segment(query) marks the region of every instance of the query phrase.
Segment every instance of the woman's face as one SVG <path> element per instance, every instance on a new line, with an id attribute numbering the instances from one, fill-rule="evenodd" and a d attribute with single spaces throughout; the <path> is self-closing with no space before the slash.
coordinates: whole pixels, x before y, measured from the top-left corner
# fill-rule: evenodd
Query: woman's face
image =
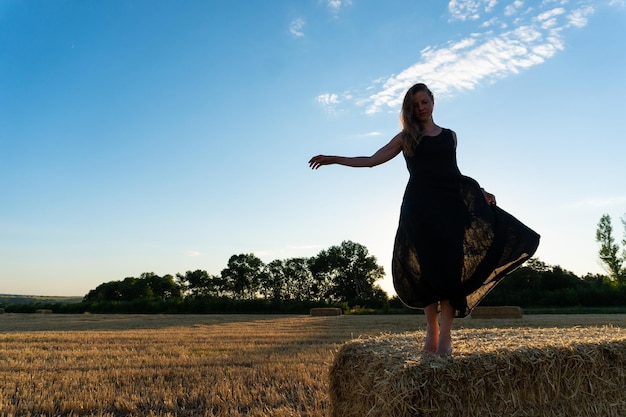
<path id="1" fill-rule="evenodd" d="M 418 121 L 423 122 L 429 121 L 431 119 L 434 105 L 434 103 L 427 91 L 417 91 L 413 96 L 413 110 L 414 114 Z"/>

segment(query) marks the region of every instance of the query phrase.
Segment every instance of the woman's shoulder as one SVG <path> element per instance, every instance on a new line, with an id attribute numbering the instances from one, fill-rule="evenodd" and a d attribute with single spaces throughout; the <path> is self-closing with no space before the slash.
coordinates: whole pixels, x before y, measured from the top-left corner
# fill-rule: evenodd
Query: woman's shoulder
<path id="1" fill-rule="evenodd" d="M 454 145 L 455 150 L 457 146 L 457 137 L 456 132 L 451 129 L 447 128 L 443 128 L 442 132 L 443 131 L 444 132 L 452 138 Z"/>

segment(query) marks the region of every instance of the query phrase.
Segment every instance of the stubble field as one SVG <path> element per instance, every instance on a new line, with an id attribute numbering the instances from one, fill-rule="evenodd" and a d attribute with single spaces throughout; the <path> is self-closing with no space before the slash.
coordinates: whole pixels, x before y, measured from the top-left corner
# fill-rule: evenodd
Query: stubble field
<path id="1" fill-rule="evenodd" d="M 0 416 L 293 416 L 306 417 L 326 416 L 330 406 L 328 398 L 328 371 L 335 352 L 342 343 L 359 336 L 411 332 L 421 339 L 425 323 L 421 315 L 355 316 L 328 317 L 253 315 L 53 315 L 1 314 L 0 319 Z M 455 329 L 516 328 L 558 328 L 580 326 L 589 328 L 608 325 L 626 328 L 626 315 L 528 315 L 516 320 L 466 318 L 456 322 Z"/>

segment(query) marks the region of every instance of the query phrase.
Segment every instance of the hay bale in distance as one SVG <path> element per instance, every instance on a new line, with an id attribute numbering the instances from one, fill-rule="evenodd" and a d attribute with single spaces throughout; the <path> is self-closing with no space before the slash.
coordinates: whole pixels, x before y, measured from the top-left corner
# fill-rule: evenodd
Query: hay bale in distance
<path id="1" fill-rule="evenodd" d="M 37 309 L 35 312 L 35 313 L 40 314 L 52 314 L 53 312 L 53 310 L 49 309 Z"/>
<path id="2" fill-rule="evenodd" d="M 0 314 L 4 314 L 4 308 L 0 308 Z"/>
<path id="3" fill-rule="evenodd" d="M 310 311 L 310 315 L 313 316 L 338 316 L 342 314 L 342 312 L 341 308 L 311 308 Z"/>
<path id="4" fill-rule="evenodd" d="M 523 311 L 521 307 L 515 306 L 486 306 L 484 307 L 476 307 L 471 313 L 471 318 L 489 319 L 494 318 L 510 319 L 523 318 Z"/>
<path id="5" fill-rule="evenodd" d="M 557 417 L 626 416 L 626 397 L 622 388 L 626 385 L 626 329 L 609 327 L 587 328 L 576 327 L 568 329 L 456 329 L 454 336 L 455 350 L 451 357 L 420 353 L 423 334 L 385 335 L 348 342 L 337 352 L 330 370 L 331 417 L 407 417 L 546 416 Z"/>

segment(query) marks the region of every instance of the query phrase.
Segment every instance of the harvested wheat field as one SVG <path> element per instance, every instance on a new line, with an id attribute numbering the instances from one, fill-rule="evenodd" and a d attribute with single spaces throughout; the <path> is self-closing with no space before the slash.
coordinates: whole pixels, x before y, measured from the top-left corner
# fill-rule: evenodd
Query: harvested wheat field
<path id="1" fill-rule="evenodd" d="M 202 315 L 36 315 L 6 313 L 0 316 L 0 416 L 327 416 L 331 414 L 329 388 L 329 370 L 338 351 L 345 343 L 358 338 L 379 338 L 391 335 L 421 341 L 424 317 L 416 315 L 310 317 L 306 316 Z M 617 331 L 626 328 L 626 315 L 531 315 L 518 319 L 465 319 L 456 321 L 455 340 L 457 351 L 450 360 L 456 360 L 484 347 L 481 341 L 487 336 L 509 340 L 517 346 L 538 341 L 524 337 L 527 332 L 539 331 L 545 334 L 574 331 L 586 340 L 610 324 Z"/>

